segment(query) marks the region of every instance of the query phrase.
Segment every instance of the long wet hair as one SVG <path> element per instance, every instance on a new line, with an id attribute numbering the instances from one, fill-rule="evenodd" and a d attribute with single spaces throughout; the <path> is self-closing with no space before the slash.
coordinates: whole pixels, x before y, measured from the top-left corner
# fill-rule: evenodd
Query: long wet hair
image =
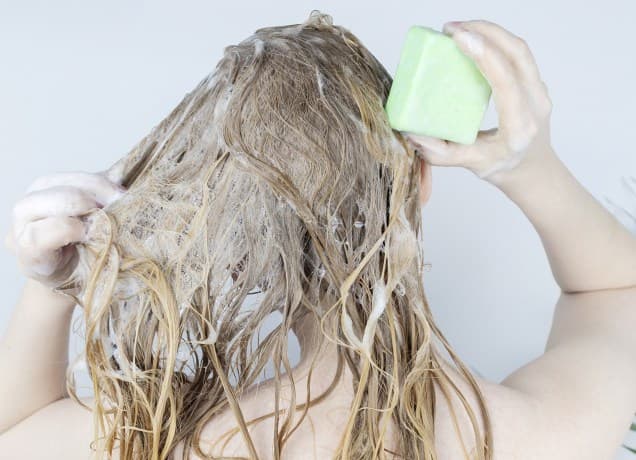
<path id="1" fill-rule="evenodd" d="M 468 368 L 459 360 L 435 324 L 423 288 L 424 266 L 418 186 L 421 174 L 413 148 L 389 126 L 383 108 L 391 83 L 390 75 L 353 34 L 317 11 L 301 24 L 263 28 L 237 45 L 229 46 L 213 72 L 201 81 L 160 124 L 107 172 L 110 177 L 121 177 L 128 191 L 122 199 L 89 215 L 93 240 L 79 247 L 79 266 L 59 290 L 73 294 L 83 308 L 86 331 L 85 359 L 95 395 L 93 447 L 98 458 L 110 458 L 116 448 L 120 459 L 169 459 L 177 444 L 207 459 L 199 444 L 202 428 L 217 414 L 231 409 L 252 458 L 258 457 L 248 429 L 254 421 L 245 419 L 236 400 L 259 379 L 268 364 L 273 366 L 278 411 L 274 411 L 274 457 L 279 459 L 290 435 L 321 394 L 305 405 L 292 399 L 287 405 L 280 399 L 280 368 L 292 372 L 287 345 L 294 326 L 309 314 L 320 320 L 323 340 L 338 344 L 338 380 L 347 365 L 352 374 L 354 398 L 334 459 L 386 458 L 384 433 L 390 420 L 398 425 L 395 456 L 407 459 L 436 459 L 434 427 L 436 384 L 445 396 L 461 392 L 440 366 L 444 347 L 477 396 L 486 433 L 480 434 L 478 417 L 459 394 L 475 431 L 475 458 L 491 459 L 490 423 L 482 395 Z M 264 337 L 258 338 L 264 322 L 278 311 L 282 320 Z M 68 390 L 78 402 L 73 371 L 68 371 Z"/>

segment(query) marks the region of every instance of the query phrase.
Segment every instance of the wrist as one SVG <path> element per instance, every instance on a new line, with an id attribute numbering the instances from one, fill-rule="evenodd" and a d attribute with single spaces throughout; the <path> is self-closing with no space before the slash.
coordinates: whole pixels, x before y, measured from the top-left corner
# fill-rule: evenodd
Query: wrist
<path id="1" fill-rule="evenodd" d="M 552 146 L 548 144 L 542 148 L 536 149 L 528 153 L 523 160 L 514 168 L 493 174 L 487 178 L 485 180 L 498 188 L 508 195 L 514 196 L 517 191 L 528 194 L 534 186 L 547 180 L 555 174 L 561 172 L 565 167 L 558 157 Z"/>
<path id="2" fill-rule="evenodd" d="M 32 278 L 27 278 L 24 287 L 24 295 L 34 300 L 36 304 L 45 305 L 48 309 L 59 313 L 63 315 L 71 315 L 75 306 L 75 301 L 68 296 L 56 292 L 50 287 Z"/>

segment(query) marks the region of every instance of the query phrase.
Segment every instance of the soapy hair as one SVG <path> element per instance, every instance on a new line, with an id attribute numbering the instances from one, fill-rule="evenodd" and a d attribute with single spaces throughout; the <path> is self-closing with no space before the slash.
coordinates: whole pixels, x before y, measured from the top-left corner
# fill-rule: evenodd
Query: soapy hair
<path id="1" fill-rule="evenodd" d="M 492 439 L 484 399 L 468 368 L 460 361 L 435 324 L 423 290 L 424 265 L 418 188 L 420 171 L 413 148 L 388 125 L 383 108 L 392 81 L 386 70 L 355 36 L 323 14 L 314 11 L 303 24 L 263 28 L 239 44 L 227 47 L 215 70 L 198 84 L 159 125 L 108 171 L 109 177 L 122 177 L 128 191 L 122 199 L 89 215 L 91 241 L 79 247 L 79 266 L 58 290 L 72 294 L 82 306 L 87 333 L 84 357 L 94 389 L 94 449 L 96 457 L 129 459 L 169 459 L 178 443 L 203 458 L 212 458 L 198 446 L 202 429 L 215 415 L 231 409 L 252 458 L 258 458 L 248 428 L 259 420 L 246 420 L 236 400 L 259 378 L 268 362 L 273 366 L 277 400 L 280 396 L 280 369 L 291 372 L 287 343 L 294 326 L 308 314 L 320 320 L 322 339 L 338 343 L 338 380 L 347 365 L 351 371 L 355 396 L 334 459 L 386 458 L 384 431 L 391 418 L 398 426 L 396 458 L 436 460 L 434 428 L 435 383 L 446 397 L 457 392 L 476 433 L 474 458 L 491 459 Z M 279 400 L 274 417 L 274 458 L 280 458 L 288 438 L 309 409 L 333 389 L 333 384 L 324 395 L 316 395 L 309 403 Z M 478 399 L 485 433 L 479 433 L 478 418 L 440 364 L 444 347 Z M 258 339 L 264 320 L 277 312 L 283 317 L 270 333 Z M 68 369 L 68 390 L 78 402 L 73 371 Z"/>

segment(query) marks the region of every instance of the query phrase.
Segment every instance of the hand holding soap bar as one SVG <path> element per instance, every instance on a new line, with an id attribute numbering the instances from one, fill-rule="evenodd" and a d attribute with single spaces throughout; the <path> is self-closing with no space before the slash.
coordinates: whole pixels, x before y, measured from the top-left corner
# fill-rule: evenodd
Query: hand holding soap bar
<path id="1" fill-rule="evenodd" d="M 473 61 L 460 50 L 451 37 L 427 27 L 414 26 L 409 29 L 385 108 L 390 124 L 394 129 L 448 140 L 463 144 L 471 144 L 475 141 L 491 95 L 491 87 Z"/>

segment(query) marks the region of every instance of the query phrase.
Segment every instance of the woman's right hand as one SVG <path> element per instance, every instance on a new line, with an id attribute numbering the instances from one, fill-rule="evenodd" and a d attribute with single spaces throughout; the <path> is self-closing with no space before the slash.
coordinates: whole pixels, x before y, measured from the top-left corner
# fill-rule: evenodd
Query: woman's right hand
<path id="1" fill-rule="evenodd" d="M 445 23 L 444 32 L 451 35 L 460 50 L 473 60 L 491 86 L 493 98 L 499 118 L 499 127 L 479 132 L 475 143 L 467 145 L 409 133 L 405 136 L 414 143 L 426 161 L 436 166 L 460 166 L 469 169 L 479 177 L 495 184 L 507 175 L 509 171 L 521 169 L 534 158 L 552 149 L 550 135 L 550 118 L 552 106 L 546 86 L 540 77 L 535 60 L 525 41 L 496 24 L 482 20 Z"/>
<path id="2" fill-rule="evenodd" d="M 81 173 L 61 173 L 39 178 L 28 188 L 25 196 L 14 205 L 12 227 L 6 239 L 7 246 L 15 253 L 20 267 L 25 275 L 49 286 L 53 286 L 71 274 L 75 267 L 77 256 L 75 244 L 86 241 L 86 225 L 81 216 L 88 214 L 92 210 L 105 206 L 117 199 L 125 192 L 123 188 L 105 178 L 103 174 Z"/>

